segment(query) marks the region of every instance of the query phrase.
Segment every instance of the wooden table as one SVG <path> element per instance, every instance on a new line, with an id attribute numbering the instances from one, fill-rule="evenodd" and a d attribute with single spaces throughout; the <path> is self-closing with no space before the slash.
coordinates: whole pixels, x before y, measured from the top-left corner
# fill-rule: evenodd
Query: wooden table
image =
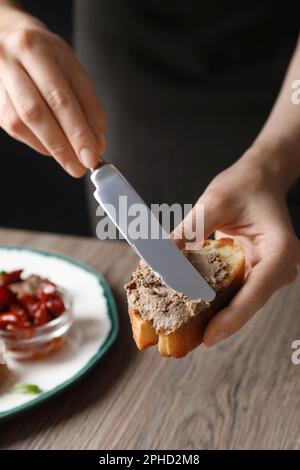
<path id="1" fill-rule="evenodd" d="M 120 334 L 113 347 L 93 371 L 68 390 L 44 404 L 19 417 L 0 423 L 0 446 L 4 449 L 243 449 L 300 448 L 300 367 L 291 363 L 291 341 L 300 338 L 300 285 L 299 280 L 275 294 L 266 307 L 235 337 L 211 349 L 201 347 L 181 360 L 161 358 L 155 348 L 142 353 L 138 352 L 132 339 L 126 308 L 123 286 L 137 260 L 135 254 L 124 242 L 104 242 L 82 238 L 7 230 L 0 230 L 0 244 L 18 244 L 58 251 L 76 258 L 103 273 L 111 284 L 119 308 Z"/>

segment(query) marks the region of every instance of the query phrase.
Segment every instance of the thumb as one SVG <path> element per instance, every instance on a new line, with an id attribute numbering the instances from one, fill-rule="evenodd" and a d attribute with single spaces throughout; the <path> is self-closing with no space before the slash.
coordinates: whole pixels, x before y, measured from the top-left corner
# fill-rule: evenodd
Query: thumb
<path id="1" fill-rule="evenodd" d="M 183 248 L 187 242 L 191 242 L 190 234 L 196 234 L 196 244 L 198 245 L 206 239 L 216 230 L 222 226 L 226 209 L 226 202 L 211 192 L 207 190 L 199 199 L 192 209 L 178 226 L 174 230 L 171 235 L 171 237 L 179 248 Z M 202 233 L 198 233 L 200 229 Z"/>
<path id="2" fill-rule="evenodd" d="M 221 196 L 215 193 L 217 192 L 207 191 L 198 199 L 197 204 L 202 204 L 204 208 L 204 239 L 206 239 L 216 231 L 222 227 L 224 223 L 225 217 L 228 212 L 229 207 L 224 197 L 219 197 Z"/>

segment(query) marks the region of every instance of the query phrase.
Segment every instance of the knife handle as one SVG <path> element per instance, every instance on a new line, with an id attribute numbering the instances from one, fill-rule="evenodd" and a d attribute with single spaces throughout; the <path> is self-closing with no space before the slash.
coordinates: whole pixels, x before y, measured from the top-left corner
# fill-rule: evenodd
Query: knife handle
<path id="1" fill-rule="evenodd" d="M 96 166 L 90 169 L 90 170 L 92 173 L 96 170 L 100 169 L 101 167 L 105 165 L 106 162 L 105 162 L 101 156 L 99 157 L 99 161 Z"/>

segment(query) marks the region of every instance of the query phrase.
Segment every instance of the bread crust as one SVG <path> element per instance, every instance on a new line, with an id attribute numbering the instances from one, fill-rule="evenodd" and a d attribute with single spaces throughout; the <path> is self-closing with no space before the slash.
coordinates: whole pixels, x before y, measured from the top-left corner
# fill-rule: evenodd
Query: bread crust
<path id="1" fill-rule="evenodd" d="M 203 246 L 208 246 L 213 245 L 214 248 L 219 249 L 223 247 L 230 247 L 240 251 L 238 260 L 234 267 L 233 273 L 228 276 L 223 282 L 220 290 L 211 304 L 196 317 L 170 334 L 165 334 L 162 332 L 157 333 L 152 325 L 151 321 L 144 320 L 137 309 L 129 308 L 129 314 L 132 326 L 133 336 L 137 346 L 140 350 L 144 350 L 158 343 L 158 349 L 160 354 L 165 357 L 171 357 L 180 358 L 185 356 L 191 351 L 201 344 L 204 331 L 208 323 L 214 315 L 228 304 L 244 282 L 245 264 L 244 256 L 241 250 L 231 238 L 223 238 L 219 240 L 206 240 Z"/>

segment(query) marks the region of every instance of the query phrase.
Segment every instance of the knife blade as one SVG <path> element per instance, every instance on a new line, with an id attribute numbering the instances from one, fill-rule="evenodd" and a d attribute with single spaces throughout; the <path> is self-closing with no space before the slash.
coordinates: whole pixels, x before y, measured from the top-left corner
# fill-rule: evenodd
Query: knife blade
<path id="1" fill-rule="evenodd" d="M 91 179 L 96 189 L 94 193 L 95 198 L 127 241 L 137 253 L 162 280 L 170 289 L 182 293 L 190 299 L 202 299 L 207 302 L 211 302 L 215 296 L 215 292 L 200 274 L 169 238 L 157 219 L 131 185 L 115 166 L 109 163 L 101 161 L 99 167 L 92 172 Z M 148 237 L 137 237 L 132 235 L 128 229 L 128 217 L 120 208 L 121 196 L 125 196 L 126 200 L 127 208 L 134 207 L 139 207 L 146 218 L 148 223 Z M 151 236 L 152 233 L 160 235 L 155 237 Z"/>

